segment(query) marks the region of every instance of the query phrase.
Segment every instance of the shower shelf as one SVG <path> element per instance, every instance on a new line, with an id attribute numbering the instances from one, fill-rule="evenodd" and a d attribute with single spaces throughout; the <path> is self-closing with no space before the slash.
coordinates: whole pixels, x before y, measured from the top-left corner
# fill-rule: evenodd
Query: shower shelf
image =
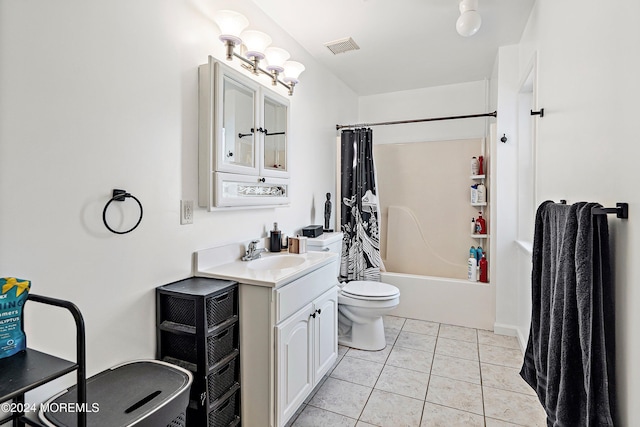
<path id="1" fill-rule="evenodd" d="M 471 175 L 470 179 L 474 180 L 478 180 L 485 179 L 486 177 L 486 175 L 484 174 L 480 175 Z"/>
<path id="2" fill-rule="evenodd" d="M 485 239 L 491 237 L 487 234 L 471 234 L 471 237 L 477 239 Z"/>
<path id="3" fill-rule="evenodd" d="M 471 203 L 471 206 L 477 207 L 482 206 L 487 206 L 487 203 L 485 202 L 481 203 Z"/>

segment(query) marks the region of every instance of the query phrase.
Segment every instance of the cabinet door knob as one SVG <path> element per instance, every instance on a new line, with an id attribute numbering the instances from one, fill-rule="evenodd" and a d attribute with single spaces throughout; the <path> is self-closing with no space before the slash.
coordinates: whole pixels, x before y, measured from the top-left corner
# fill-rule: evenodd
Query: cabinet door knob
<path id="1" fill-rule="evenodd" d="M 264 183 L 266 181 L 264 177 L 260 178 L 259 177 L 258 182 L 260 182 Z"/>
<path id="2" fill-rule="evenodd" d="M 317 312 L 319 316 L 321 313 L 321 309 L 318 309 Z"/>
<path id="3" fill-rule="evenodd" d="M 316 312 L 313 313 L 309 316 L 315 318 L 316 316 Z"/>

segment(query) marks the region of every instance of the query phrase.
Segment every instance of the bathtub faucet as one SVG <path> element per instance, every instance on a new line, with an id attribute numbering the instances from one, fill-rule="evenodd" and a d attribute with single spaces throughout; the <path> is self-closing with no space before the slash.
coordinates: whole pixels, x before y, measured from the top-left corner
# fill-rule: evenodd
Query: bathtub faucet
<path id="1" fill-rule="evenodd" d="M 267 252 L 266 248 L 257 248 L 258 240 L 254 240 L 249 243 L 249 244 L 244 256 L 242 257 L 242 261 L 249 261 L 257 259 L 261 257 L 261 253 L 263 252 Z"/>

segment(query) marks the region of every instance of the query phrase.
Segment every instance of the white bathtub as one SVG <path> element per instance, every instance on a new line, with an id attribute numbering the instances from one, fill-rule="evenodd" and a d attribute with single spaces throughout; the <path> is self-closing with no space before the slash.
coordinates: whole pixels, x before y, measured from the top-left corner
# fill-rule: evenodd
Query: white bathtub
<path id="1" fill-rule="evenodd" d="M 493 330 L 495 319 L 495 293 L 492 285 L 478 282 L 470 282 L 466 280 L 413 275 L 400 273 L 384 272 L 381 277 L 381 281 L 398 287 L 401 293 L 399 306 L 390 315 L 476 328 L 489 330 Z"/>

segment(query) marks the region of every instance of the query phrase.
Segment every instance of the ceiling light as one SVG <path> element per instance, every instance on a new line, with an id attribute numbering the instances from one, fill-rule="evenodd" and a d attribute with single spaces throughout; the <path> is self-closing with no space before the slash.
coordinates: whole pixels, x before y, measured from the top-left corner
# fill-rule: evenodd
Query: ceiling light
<path id="1" fill-rule="evenodd" d="M 253 30 L 242 31 L 249 25 L 248 20 L 242 15 L 234 11 L 228 10 L 221 10 L 216 13 L 214 20 L 220 29 L 221 33 L 219 39 L 224 42 L 227 49 L 226 54 L 227 61 L 236 57 L 245 63 L 241 65 L 256 75 L 262 73 L 270 76 L 273 85 L 281 84 L 287 88 L 290 96 L 292 95 L 294 86 L 298 83 L 298 76 L 306 68 L 301 63 L 287 60 L 290 56 L 286 50 L 275 47 L 269 47 L 272 41 L 270 36 L 262 32 Z M 246 58 L 234 52 L 235 46 L 245 44 L 246 49 L 245 54 Z M 266 59 L 267 65 L 265 70 L 261 68 L 259 63 L 261 59 Z M 281 72 L 286 76 L 283 80 L 278 79 Z"/>
<path id="2" fill-rule="evenodd" d="M 482 20 L 480 15 L 477 11 L 478 5 L 478 0 L 461 0 L 459 4 L 459 9 L 461 14 L 456 23 L 456 30 L 461 36 L 468 37 L 476 34 L 480 27 Z"/>

